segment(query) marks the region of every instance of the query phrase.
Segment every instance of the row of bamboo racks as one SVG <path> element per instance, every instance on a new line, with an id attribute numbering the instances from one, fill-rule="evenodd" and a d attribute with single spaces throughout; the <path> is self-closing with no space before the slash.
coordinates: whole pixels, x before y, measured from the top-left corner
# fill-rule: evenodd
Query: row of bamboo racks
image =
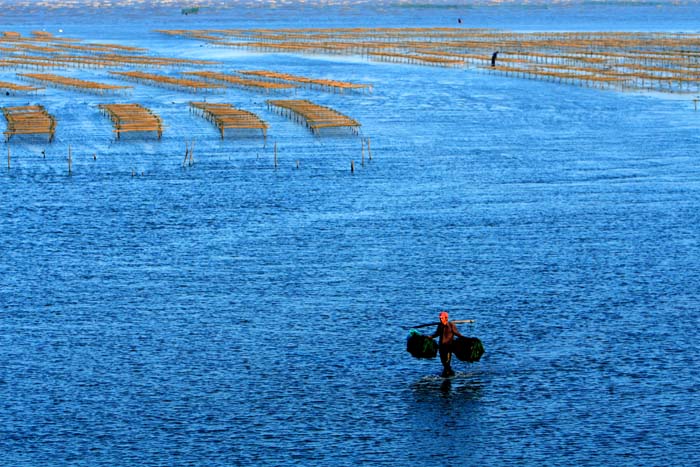
<path id="1" fill-rule="evenodd" d="M 102 95 L 112 93 L 118 94 L 132 89 L 132 86 L 114 85 L 91 81 L 51 74 L 43 73 L 21 73 L 17 75 L 22 78 L 56 87 L 70 89 L 79 90 L 83 92 L 90 92 Z"/>
<path id="2" fill-rule="evenodd" d="M 207 92 L 222 91 L 226 87 L 221 84 L 183 78 L 178 78 L 159 74 L 147 73 L 139 71 L 125 71 L 123 72 L 111 71 L 110 74 L 126 79 L 149 85 L 169 88 L 174 89 L 183 89 L 190 92 Z"/>
<path id="3" fill-rule="evenodd" d="M 202 66 L 214 66 L 220 63 L 209 60 L 195 60 L 160 57 L 115 54 L 95 56 L 72 54 L 57 54 L 43 55 L 23 53 L 19 54 L 7 55 L 0 59 L 0 68 L 20 68 L 37 69 L 60 68 L 100 68 L 133 67 L 139 66 L 152 68 L 169 67 Z"/>
<path id="4" fill-rule="evenodd" d="M 206 71 L 195 71 L 182 73 L 186 75 L 195 76 L 209 82 L 223 83 L 227 85 L 241 88 L 252 91 L 263 91 L 267 93 L 271 92 L 294 91 L 297 86 L 289 83 L 281 83 L 262 80 L 247 79 L 240 76 L 218 72 Z"/>
<path id="5" fill-rule="evenodd" d="M 0 81 L 0 90 L 4 91 L 8 94 L 18 92 L 24 93 L 27 92 L 37 92 L 45 88 L 12 83 L 13 82 Z"/>
<path id="6" fill-rule="evenodd" d="M 31 105 L 27 106 L 2 107 L 2 111 L 7 121 L 7 128 L 4 133 L 8 142 L 13 135 L 32 134 L 47 134 L 49 137 L 49 142 L 52 141 L 55 133 L 56 123 L 55 118 L 51 115 L 41 105 Z"/>
<path id="7" fill-rule="evenodd" d="M 641 90 L 690 93 L 700 91 L 700 35 L 691 33 L 646 32 L 542 32 L 526 33 L 485 29 L 447 28 L 305 28 L 301 29 L 274 29 L 161 30 L 165 34 L 207 41 L 214 45 L 268 52 L 359 55 L 367 59 L 417 65 L 476 68 L 499 74 L 532 79 L 541 79 L 585 86 L 607 87 L 622 90 Z"/>
<path id="8" fill-rule="evenodd" d="M 207 92 L 222 91 L 227 85 L 242 88 L 251 91 L 276 92 L 295 91 L 300 85 L 318 86 L 327 89 L 333 88 L 354 90 L 371 88 L 370 85 L 358 84 L 332 80 L 309 78 L 270 71 L 258 70 L 256 71 L 239 71 L 237 75 L 211 71 L 195 71 L 182 73 L 186 78 L 138 71 L 110 71 L 111 75 L 149 85 L 165 87 L 192 92 Z M 24 79 L 43 83 L 51 86 L 101 94 L 110 93 L 117 93 L 132 89 L 131 86 L 114 85 L 84 80 L 48 73 L 18 73 L 17 76 Z M 13 90 L 30 90 L 8 82 L 7 87 Z M 263 78 L 259 79 L 247 78 L 240 75 L 248 75 Z M 189 79 L 188 77 L 195 77 L 200 79 Z"/>
<path id="9" fill-rule="evenodd" d="M 112 74 L 136 79 L 149 84 L 156 83 L 163 83 L 182 88 L 214 90 L 228 86 L 238 87 L 251 91 L 261 91 L 266 93 L 277 92 L 293 91 L 300 86 L 316 87 L 325 90 L 371 90 L 371 85 L 324 79 L 318 79 L 265 70 L 239 70 L 234 74 L 212 71 L 196 71 L 182 72 L 183 75 L 199 78 L 204 81 L 198 81 L 167 77 L 160 75 L 135 71 L 129 72 L 112 72 Z M 260 79 L 247 78 L 242 76 L 253 76 Z M 202 83 L 212 83 L 210 86 Z"/>
<path id="10" fill-rule="evenodd" d="M 31 37 L 25 37 L 10 31 L 5 31 L 0 37 L 0 68 L 32 68 L 36 69 L 57 68 L 82 68 L 89 67 L 93 68 L 116 67 L 167 67 L 206 66 L 219 66 L 220 62 L 209 60 L 202 60 L 155 56 L 149 54 L 147 49 L 116 44 L 84 43 L 76 39 L 56 37 L 49 33 L 35 31 Z"/>
<path id="11" fill-rule="evenodd" d="M 17 33 L 6 31 L 0 37 L 0 69 L 30 69 L 41 71 L 57 68 L 114 68 L 207 67 L 217 67 L 222 63 L 211 60 L 200 60 L 155 56 L 149 55 L 147 49 L 116 44 L 84 43 L 75 39 L 56 37 L 49 33 L 34 31 L 32 37 L 25 37 Z M 225 86 L 240 87 L 250 91 L 275 92 L 292 92 L 301 86 L 336 92 L 371 90 L 371 85 L 299 76 L 264 70 L 238 71 L 234 74 L 211 71 L 191 71 L 182 74 L 199 78 L 211 84 L 206 84 L 183 77 L 164 76 L 138 71 L 111 71 L 122 78 L 159 86 L 184 89 L 190 92 L 206 92 L 219 91 Z M 107 93 L 110 89 L 83 83 L 71 82 L 54 77 L 49 79 L 52 85 Z M 214 36 L 199 36 L 212 39 Z"/>
<path id="12" fill-rule="evenodd" d="M 371 92 L 372 86 L 368 84 L 353 83 L 335 80 L 310 78 L 302 76 L 265 70 L 239 70 L 238 73 L 245 75 L 254 76 L 277 82 L 289 82 L 296 83 L 313 88 L 342 92 L 347 90 L 354 91 L 360 90 L 362 91 L 367 90 Z"/>
<path id="13" fill-rule="evenodd" d="M 356 133 L 361 125 L 356 121 L 328 107 L 319 105 L 306 100 L 267 100 L 268 109 L 274 109 L 298 122 L 303 123 L 315 134 L 319 134 L 321 129 L 328 128 L 349 127 Z M 190 102 L 190 111 L 198 113 L 217 127 L 223 140 L 226 129 L 245 130 L 260 130 L 265 140 L 267 135 L 268 124 L 255 114 L 245 110 L 239 109 L 228 103 L 197 102 Z M 159 140 L 163 131 L 163 123 L 161 118 L 149 109 L 135 103 L 116 103 L 114 104 L 99 104 L 99 109 L 111 119 L 118 140 L 124 132 L 156 132 Z M 5 108 L 2 109 L 7 121 L 7 129 L 5 133 L 7 140 L 14 134 L 49 134 L 49 142 L 53 139 L 57 120 L 40 105 Z"/>

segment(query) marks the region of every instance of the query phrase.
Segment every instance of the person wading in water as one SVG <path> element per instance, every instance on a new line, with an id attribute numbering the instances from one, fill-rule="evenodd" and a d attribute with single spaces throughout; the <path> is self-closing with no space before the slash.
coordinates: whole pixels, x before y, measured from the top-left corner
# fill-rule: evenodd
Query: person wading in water
<path id="1" fill-rule="evenodd" d="M 439 315 L 440 322 L 437 327 L 436 331 L 429 337 L 432 338 L 439 337 L 439 352 L 440 358 L 443 368 L 442 377 L 454 376 L 455 374 L 451 367 L 450 362 L 452 354 L 452 344 L 456 336 L 463 337 L 454 323 L 449 322 L 449 314 L 445 311 L 441 311 Z"/>

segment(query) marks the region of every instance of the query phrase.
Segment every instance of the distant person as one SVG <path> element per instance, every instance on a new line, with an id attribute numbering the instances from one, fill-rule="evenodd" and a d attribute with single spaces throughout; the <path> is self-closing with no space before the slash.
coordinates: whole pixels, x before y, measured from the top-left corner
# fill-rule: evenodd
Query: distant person
<path id="1" fill-rule="evenodd" d="M 492 54 L 491 61 L 491 66 L 495 68 L 497 56 L 499 52 L 500 51 L 496 51 Z"/>
<path id="2" fill-rule="evenodd" d="M 441 362 L 443 366 L 442 376 L 445 377 L 454 376 L 455 374 L 451 367 L 452 346 L 455 336 L 463 337 L 454 323 L 449 322 L 449 315 L 447 311 L 441 311 L 439 315 L 440 322 L 437 327 L 436 331 L 429 337 L 432 338 L 439 337 L 439 353 Z"/>

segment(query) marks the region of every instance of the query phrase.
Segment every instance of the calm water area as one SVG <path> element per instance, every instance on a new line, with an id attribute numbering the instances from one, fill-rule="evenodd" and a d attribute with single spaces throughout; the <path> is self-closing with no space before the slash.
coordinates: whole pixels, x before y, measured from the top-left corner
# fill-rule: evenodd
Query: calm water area
<path id="1" fill-rule="evenodd" d="M 265 95 L 232 88 L 207 98 L 253 110 L 270 124 L 266 145 L 258 135 L 220 139 L 215 128 L 186 109 L 193 94 L 137 84 L 128 97 L 98 96 L 51 88 L 35 96 L 2 96 L 2 106 L 41 103 L 59 119 L 55 142 L 30 137 L 11 139 L 12 167 L 4 165 L 7 142 L 0 145 L 0 466 L 429 466 L 627 466 L 698 465 L 700 422 L 699 324 L 700 286 L 700 112 L 694 112 L 693 95 L 626 93 L 501 76 L 474 69 L 425 67 L 365 61 L 362 57 L 257 54 L 154 33 L 154 29 L 398 26 L 478 27 L 530 31 L 543 30 L 698 31 L 700 4 L 657 1 L 508 4 L 367 2 L 318 7 L 289 3 L 205 7 L 196 15 L 181 16 L 179 4 L 48 10 L 36 3 L 3 2 L 2 29 L 24 33 L 42 29 L 82 40 L 141 46 L 158 55 L 221 60 L 224 70 L 263 69 L 374 85 L 372 93 L 335 94 L 305 89 L 296 95 L 337 109 L 362 123 L 361 136 L 372 140 L 363 166 L 361 138 L 346 132 L 314 137 L 306 128 L 265 109 Z M 476 319 L 459 330 L 481 339 L 487 351 L 479 363 L 456 362 L 457 378 L 443 381 L 439 360 L 415 360 L 404 349 L 409 327 L 435 320 L 443 308 L 455 319 Z M 166 125 L 162 140 L 136 135 L 116 143 L 109 122 L 95 106 L 114 101 L 140 102 L 160 114 Z M 106 69 L 48 71 L 108 82 Z M 194 166 L 182 165 L 186 142 L 194 141 Z M 14 70 L 0 70 L 0 80 L 15 81 Z M 73 156 L 72 175 L 67 174 L 68 146 Z M 276 142 L 279 167 L 272 162 Z"/>

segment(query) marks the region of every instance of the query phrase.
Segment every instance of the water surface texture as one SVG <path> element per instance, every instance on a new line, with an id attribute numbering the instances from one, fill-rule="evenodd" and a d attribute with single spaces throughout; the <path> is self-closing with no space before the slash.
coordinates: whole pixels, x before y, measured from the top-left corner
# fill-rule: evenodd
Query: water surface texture
<path id="1" fill-rule="evenodd" d="M 693 110 L 692 96 L 623 93 L 496 76 L 476 71 L 366 62 L 359 58 L 250 54 L 156 34 L 154 28 L 357 26 L 454 26 L 461 16 L 465 26 L 536 30 L 693 30 L 700 10 L 697 4 L 573 2 L 557 6 L 441 4 L 432 8 L 389 3 L 355 5 L 209 8 L 187 18 L 168 5 L 49 11 L 30 3 L 7 11 L 4 28 L 27 34 L 39 28 L 86 40 L 144 46 L 162 55 L 223 60 L 225 70 L 261 69 L 372 84 L 373 93 L 341 95 L 301 89 L 296 96 L 334 107 L 362 123 L 362 137 L 370 137 L 372 159 L 361 165 L 361 138 L 345 132 L 319 137 L 265 108 L 266 95 L 233 89 L 207 98 L 255 111 L 271 125 L 266 146 L 257 135 L 221 140 L 215 127 L 186 110 L 191 94 L 140 85 L 125 99 L 50 89 L 37 96 L 3 97 L 3 106 L 41 103 L 60 119 L 55 143 L 30 138 L 11 140 L 12 166 L 0 174 L 0 466 L 470 465 L 691 465 L 698 459 L 700 251 L 700 114 Z M 417 361 L 404 350 L 409 326 L 435 320 L 443 307 L 456 319 L 477 319 L 460 331 L 481 338 L 487 351 L 479 364 L 457 363 L 455 380 L 441 380 L 439 360 Z M 163 116 L 166 128 L 161 141 L 146 135 L 117 142 L 96 104 L 116 101 L 140 102 Z M 104 69 L 66 70 L 85 79 L 104 79 Z M 182 167 L 185 144 L 195 140 L 194 165 Z M 72 175 L 66 174 L 68 145 L 73 157 Z M 274 142 L 278 147 L 278 168 L 274 169 Z M 14 71 L 6 70 L 0 79 L 12 80 Z"/>

